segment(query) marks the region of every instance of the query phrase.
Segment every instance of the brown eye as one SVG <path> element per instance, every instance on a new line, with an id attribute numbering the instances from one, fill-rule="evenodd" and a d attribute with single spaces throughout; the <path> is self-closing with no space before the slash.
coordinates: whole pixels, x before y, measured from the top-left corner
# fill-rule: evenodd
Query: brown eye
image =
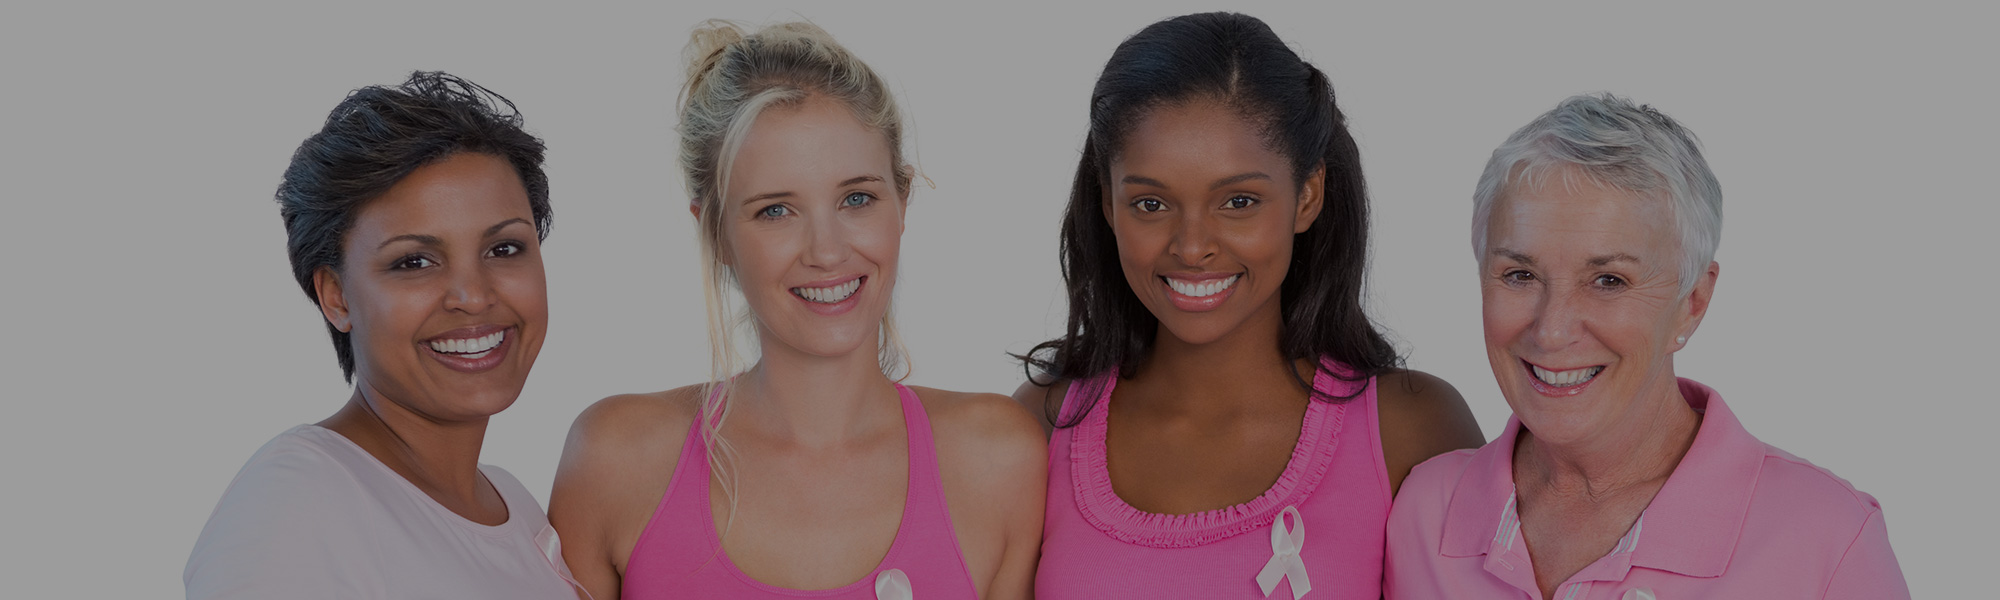
<path id="1" fill-rule="evenodd" d="M 1501 276 L 1502 279 L 1510 283 L 1525 283 L 1535 280 L 1534 275 L 1527 271 L 1519 269 L 1505 271 Z"/>
<path id="2" fill-rule="evenodd" d="M 1611 288 L 1617 288 L 1624 287 L 1628 284 L 1624 279 L 1616 275 L 1606 274 L 1598 275 L 1593 282 L 1600 287 Z"/>
<path id="3" fill-rule="evenodd" d="M 1238 196 L 1231 198 L 1224 203 L 1224 207 L 1228 209 L 1242 209 L 1250 207 L 1259 201 L 1255 198 L 1244 196 Z"/>
<path id="4" fill-rule="evenodd" d="M 429 258 L 419 255 L 409 255 L 398 259 L 390 265 L 390 270 L 415 270 L 435 266 L 436 262 Z"/>
<path id="5" fill-rule="evenodd" d="M 1133 206 L 1137 208 L 1140 212 L 1149 213 L 1162 211 L 1166 208 L 1163 202 L 1154 198 L 1144 198 L 1134 202 Z"/>
<path id="6" fill-rule="evenodd" d="M 502 257 L 515 256 L 525 251 L 524 247 L 520 244 L 516 242 L 504 242 L 493 247 L 489 252 L 489 256 Z"/>

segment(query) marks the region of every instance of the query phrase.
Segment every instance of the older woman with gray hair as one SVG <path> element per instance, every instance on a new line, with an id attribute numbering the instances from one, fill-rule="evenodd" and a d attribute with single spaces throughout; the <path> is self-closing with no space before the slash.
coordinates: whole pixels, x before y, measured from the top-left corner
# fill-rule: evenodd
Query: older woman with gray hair
<path id="1" fill-rule="evenodd" d="M 1599 599 L 1713 598 L 1908 598 L 1877 501 L 1830 472 L 1759 441 L 1745 430 L 1715 389 L 1675 375 L 1673 355 L 1687 345 L 1709 306 L 1717 282 L 1722 193 L 1692 134 L 1658 111 L 1609 95 L 1573 96 L 1513 134 L 1494 152 L 1476 189 L 1472 239 L 1479 267 L 1487 356 L 1513 415 L 1501 436 L 1479 449 L 1445 453 L 1415 468 L 1404 483 L 1389 520 L 1385 593 L 1390 598 L 1532 598 Z"/>

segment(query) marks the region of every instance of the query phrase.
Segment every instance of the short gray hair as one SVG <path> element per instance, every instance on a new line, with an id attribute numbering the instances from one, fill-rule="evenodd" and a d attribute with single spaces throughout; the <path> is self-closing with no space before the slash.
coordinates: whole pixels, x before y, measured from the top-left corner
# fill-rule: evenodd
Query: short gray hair
<path id="1" fill-rule="evenodd" d="M 1722 197 L 1719 183 L 1705 161 L 1695 136 L 1668 116 L 1652 108 L 1606 93 L 1571 96 L 1509 136 L 1492 154 L 1477 185 L 1472 230 L 1472 247 L 1480 264 L 1486 264 L 1486 235 L 1494 201 L 1516 183 L 1534 184 L 1541 173 L 1567 165 L 1576 167 L 1595 183 L 1655 197 L 1663 191 L 1671 206 L 1681 247 L 1680 293 L 1685 296 L 1706 269 L 1719 246 L 1722 221 Z"/>

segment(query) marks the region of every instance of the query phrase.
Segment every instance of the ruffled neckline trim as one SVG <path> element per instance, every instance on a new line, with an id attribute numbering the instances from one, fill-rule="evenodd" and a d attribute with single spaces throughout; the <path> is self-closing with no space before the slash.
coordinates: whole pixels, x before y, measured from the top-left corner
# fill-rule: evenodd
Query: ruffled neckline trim
<path id="1" fill-rule="evenodd" d="M 1129 544 L 1161 548 L 1180 548 L 1200 546 L 1268 526 L 1285 507 L 1300 505 L 1315 491 L 1332 464 L 1345 419 L 1348 402 L 1311 401 L 1302 422 L 1300 435 L 1284 470 L 1275 483 L 1261 495 L 1243 504 L 1182 515 L 1150 513 L 1131 506 L 1116 494 L 1109 478 L 1105 440 L 1110 398 L 1118 378 L 1115 369 L 1105 375 L 1100 397 L 1073 430 L 1071 448 L 1072 478 L 1079 510 L 1084 519 L 1108 536 Z M 1344 386 L 1368 385 L 1369 381 L 1349 382 L 1332 377 L 1327 370 L 1340 368 L 1336 363 L 1326 362 L 1315 375 L 1313 387 L 1329 394 Z"/>

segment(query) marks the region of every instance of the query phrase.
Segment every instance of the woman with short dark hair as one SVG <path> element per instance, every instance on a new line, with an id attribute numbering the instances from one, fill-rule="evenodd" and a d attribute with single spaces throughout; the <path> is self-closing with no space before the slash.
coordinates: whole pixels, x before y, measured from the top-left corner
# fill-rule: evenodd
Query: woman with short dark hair
<path id="1" fill-rule="evenodd" d="M 1037 579 L 1038 598 L 1298 598 L 1378 598 L 1383 551 L 1382 528 L 1397 484 L 1414 464 L 1440 452 L 1479 445 L 1478 429 L 1459 395 L 1442 380 L 1407 369 L 1362 309 L 1369 211 L 1357 149 L 1325 74 L 1303 60 L 1263 22 L 1241 14 L 1211 13 L 1172 18 L 1147 27 L 1117 47 L 1090 97 L 1090 126 L 1061 233 L 1070 315 L 1065 336 L 1037 346 L 1026 360 L 1031 378 L 1015 395 L 1053 429 L 1044 543 Z"/>
<path id="2" fill-rule="evenodd" d="M 226 490 L 196 544 L 183 576 L 188 598 L 377 598 L 398 597 L 573 598 L 566 569 L 552 550 L 555 536 L 535 498 L 504 469 L 477 463 L 488 420 L 516 400 L 546 335 L 547 303 L 540 245 L 551 223 L 541 141 L 524 131 L 510 101 L 448 73 L 417 72 L 400 86 L 357 89 L 333 110 L 322 129 L 299 146 L 277 192 L 293 273 L 328 325 L 342 372 L 355 391 L 332 417 L 283 432 L 253 455 Z"/>

